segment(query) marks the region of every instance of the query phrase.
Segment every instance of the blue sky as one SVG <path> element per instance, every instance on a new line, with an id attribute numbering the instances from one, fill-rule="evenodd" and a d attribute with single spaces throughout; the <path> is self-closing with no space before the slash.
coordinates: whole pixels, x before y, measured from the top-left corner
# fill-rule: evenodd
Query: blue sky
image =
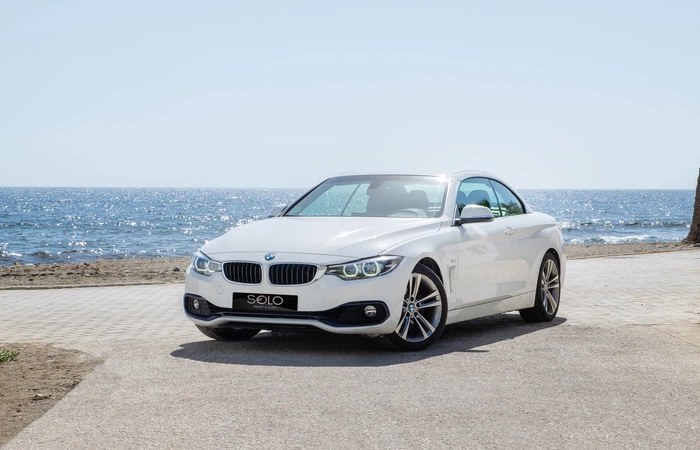
<path id="1" fill-rule="evenodd" d="M 177 2 L 0 2 L 0 186 L 310 187 L 323 178 L 346 171 L 452 171 L 475 168 L 498 173 L 518 188 L 694 188 L 700 164 L 700 3 L 696 1 L 478 2 L 463 1 L 249 2 L 219 1 Z"/>

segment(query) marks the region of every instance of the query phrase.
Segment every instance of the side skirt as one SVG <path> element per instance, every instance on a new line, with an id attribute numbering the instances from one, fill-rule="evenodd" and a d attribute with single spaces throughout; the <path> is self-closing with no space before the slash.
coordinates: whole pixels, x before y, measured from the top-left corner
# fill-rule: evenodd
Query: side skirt
<path id="1" fill-rule="evenodd" d="M 511 311 L 534 307 L 535 296 L 535 292 L 533 291 L 528 293 L 522 294 L 504 299 L 478 305 L 448 311 L 447 324 L 450 324 Z"/>

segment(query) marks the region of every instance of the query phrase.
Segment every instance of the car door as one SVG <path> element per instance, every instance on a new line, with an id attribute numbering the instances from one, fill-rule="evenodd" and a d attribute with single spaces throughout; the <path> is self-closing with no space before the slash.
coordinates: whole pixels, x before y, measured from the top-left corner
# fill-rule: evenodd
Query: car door
<path id="1" fill-rule="evenodd" d="M 541 236 L 542 224 L 532 220 L 532 215 L 528 214 L 521 199 L 506 186 L 495 180 L 489 180 L 495 192 L 499 208 L 501 212 L 501 217 L 495 220 L 501 222 L 505 233 L 508 237 L 507 250 L 510 281 L 513 295 L 517 295 L 526 292 L 528 283 L 532 277 L 534 265 L 538 263 L 537 258 L 541 249 L 546 245 Z"/>
<path id="2" fill-rule="evenodd" d="M 453 227 L 455 247 L 453 249 L 457 261 L 456 280 L 456 309 L 480 304 L 511 296 L 518 290 L 517 275 L 519 271 L 516 252 L 512 247 L 513 239 L 509 229 L 512 225 L 511 221 L 502 221 L 501 204 L 489 180 L 485 178 L 470 178 L 461 181 L 456 200 L 456 215 L 460 213 L 462 207 L 468 204 L 474 204 L 489 207 L 496 218 L 491 222 L 468 224 Z"/>

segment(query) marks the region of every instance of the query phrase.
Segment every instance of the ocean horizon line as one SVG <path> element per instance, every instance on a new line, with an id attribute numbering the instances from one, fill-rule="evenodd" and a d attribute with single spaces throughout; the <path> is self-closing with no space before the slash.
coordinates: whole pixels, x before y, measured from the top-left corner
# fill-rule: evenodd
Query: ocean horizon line
<path id="1" fill-rule="evenodd" d="M 132 189 L 137 190 L 141 189 L 145 190 L 150 189 L 174 189 L 191 190 L 214 189 L 235 189 L 252 190 L 261 189 L 296 190 L 308 190 L 314 186 L 304 187 L 244 187 L 228 186 L 224 187 L 206 186 L 185 186 L 181 187 L 173 186 L 0 186 L 0 189 L 111 189 L 115 190 L 120 189 Z M 695 188 L 597 188 L 538 188 L 518 187 L 518 191 L 691 191 L 695 191 Z"/>

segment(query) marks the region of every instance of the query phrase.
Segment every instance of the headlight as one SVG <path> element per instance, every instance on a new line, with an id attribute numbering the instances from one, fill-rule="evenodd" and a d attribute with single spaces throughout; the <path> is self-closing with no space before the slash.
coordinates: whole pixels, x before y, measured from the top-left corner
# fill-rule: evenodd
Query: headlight
<path id="1" fill-rule="evenodd" d="M 402 259 L 400 256 L 380 256 L 337 265 L 328 266 L 327 274 L 335 275 L 345 280 L 364 279 L 380 276 L 390 272 L 398 266 Z"/>
<path id="2" fill-rule="evenodd" d="M 206 276 L 210 276 L 217 272 L 221 272 L 222 263 L 212 260 L 202 253 L 198 251 L 194 254 L 192 264 L 192 270 L 199 274 Z"/>

